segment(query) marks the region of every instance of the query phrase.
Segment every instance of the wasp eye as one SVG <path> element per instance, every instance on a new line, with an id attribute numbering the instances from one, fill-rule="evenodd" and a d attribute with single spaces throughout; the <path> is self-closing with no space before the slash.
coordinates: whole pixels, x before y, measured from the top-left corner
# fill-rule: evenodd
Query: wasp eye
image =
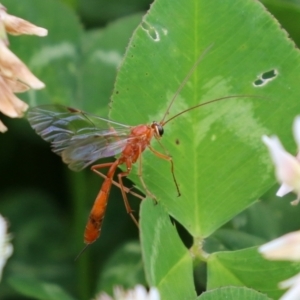
<path id="1" fill-rule="evenodd" d="M 164 129 L 162 125 L 158 124 L 157 124 L 156 128 L 157 134 L 161 137 L 163 135 L 164 131 Z"/>

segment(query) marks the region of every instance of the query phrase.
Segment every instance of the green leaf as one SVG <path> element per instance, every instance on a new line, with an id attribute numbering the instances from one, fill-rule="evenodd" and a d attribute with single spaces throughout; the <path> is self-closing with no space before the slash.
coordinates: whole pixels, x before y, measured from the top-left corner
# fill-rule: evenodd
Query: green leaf
<path id="1" fill-rule="evenodd" d="M 199 297 L 196 299 L 203 300 L 208 300 L 223 299 L 234 300 L 238 299 L 249 300 L 272 300 L 269 297 L 251 289 L 242 287 L 224 287 L 218 289 L 212 290 L 204 293 Z"/>
<path id="2" fill-rule="evenodd" d="M 286 30 L 297 45 L 300 45 L 300 29 L 296 21 L 300 18 L 300 4 L 298 0 L 262 0 L 263 3 L 267 8 L 278 20 L 284 29 Z"/>
<path id="3" fill-rule="evenodd" d="M 250 249 L 228 252 L 220 252 L 210 255 L 208 259 L 208 279 L 207 286 L 208 290 L 226 286 L 245 286 L 266 294 L 273 299 L 278 299 L 285 291 L 278 288 L 278 283 L 291 277 L 300 272 L 300 265 L 293 262 L 271 261 L 267 261 L 258 253 L 257 248 L 250 248 Z"/>
<path id="4" fill-rule="evenodd" d="M 78 73 L 80 77 L 81 89 L 78 89 L 81 99 L 80 108 L 90 112 L 96 113 L 100 116 L 107 117 L 109 108 L 107 104 L 112 93 L 115 79 L 117 73 L 117 69 L 121 62 L 130 37 L 132 33 L 141 20 L 142 16 L 141 13 L 120 19 L 110 24 L 106 28 L 99 30 L 91 30 L 84 33 L 82 43 L 83 50 L 82 57 L 82 66 Z M 101 107 L 97 107 L 99 103 Z"/>
<path id="5" fill-rule="evenodd" d="M 143 201 L 141 208 L 141 219 L 140 223 L 141 231 L 141 240 L 146 273 L 146 277 L 150 286 L 155 286 L 160 290 L 161 299 L 195 299 L 196 295 L 193 281 L 192 270 L 192 260 L 189 251 L 182 245 L 175 228 L 171 223 L 169 216 L 161 205 L 154 205 L 152 200 L 148 199 Z"/>
<path id="6" fill-rule="evenodd" d="M 38 277 L 40 281 L 49 282 L 56 281 L 62 286 L 70 288 L 70 276 L 74 275 L 75 267 L 74 261 L 76 250 L 74 251 L 73 239 L 70 233 L 69 227 L 64 215 L 58 209 L 53 198 L 37 190 L 23 189 L 19 188 L 14 191 L 3 193 L 1 198 L 0 207 L 0 212 L 8 221 L 10 225 L 9 230 L 12 236 L 11 242 L 14 249 L 13 254 L 5 267 L 3 283 L 1 281 L 0 295 L 0 299 L 6 299 L 5 288 L 6 278 L 14 277 L 18 274 L 26 274 L 26 278 L 34 281 Z M 56 184 L 56 188 L 60 187 Z M 25 286 L 27 281 L 24 281 Z"/>
<path id="7" fill-rule="evenodd" d="M 37 25 L 48 29 L 49 33 L 45 38 L 25 36 L 10 37 L 10 49 L 24 61 L 36 76 L 46 84 L 46 88 L 39 91 L 32 90 L 25 94 L 21 94 L 20 98 L 25 99 L 32 106 L 48 103 L 58 103 L 78 108 L 107 117 L 109 96 L 111 95 L 117 70 L 129 39 L 133 31 L 142 18 L 140 14 L 124 18 L 110 24 L 105 29 L 89 31 L 83 31 L 78 19 L 73 10 L 56 1 L 49 1 L 45 3 L 38 0 L 31 0 L 31 5 L 20 5 L 17 0 L 3 1 L 7 8 L 9 13 L 27 19 Z M 61 22 L 53 22 L 53 15 Z M 34 19 L 29 17 L 34 13 Z"/>
<path id="8" fill-rule="evenodd" d="M 23 277 L 19 277 L 15 276 L 8 279 L 11 286 L 23 295 L 32 298 L 30 299 L 49 300 L 58 300 L 56 299 L 65 300 L 70 300 L 75 299 L 69 295 L 60 287 L 55 284 L 47 283 L 36 280 L 30 279 Z"/>
<path id="9" fill-rule="evenodd" d="M 129 0 L 125 1 L 113 0 L 108 1 L 104 0 L 78 0 L 79 12 L 81 16 L 87 25 L 91 26 L 97 24 L 102 24 L 107 22 L 136 12 L 145 11 L 149 6 L 152 0 Z"/>
<path id="10" fill-rule="evenodd" d="M 141 250 L 139 244 L 136 242 L 129 242 L 124 245 L 117 250 L 110 258 L 106 263 L 102 272 L 99 277 L 96 292 L 104 291 L 112 295 L 113 288 L 117 285 L 127 289 L 131 288 L 138 284 L 146 285 L 144 275 L 143 264 L 141 258 Z"/>
<path id="11" fill-rule="evenodd" d="M 46 88 L 40 91 L 30 90 L 26 96 L 20 95 L 20 98 L 25 99 L 33 106 L 52 102 L 68 104 L 74 103 L 78 103 L 78 94 L 76 90 L 79 65 L 79 48 L 80 42 L 83 32 L 80 24 L 73 10 L 58 1 L 47 1 L 31 0 L 30 5 L 20 5 L 20 2 L 16 0 L 5 0 L 1 2 L 8 8 L 8 13 L 28 20 L 32 22 L 36 25 L 48 29 L 48 34 L 46 37 L 26 36 L 9 37 L 11 43 L 10 48 L 30 69 L 36 76 L 46 84 Z M 54 23 L 54 16 L 59 21 Z"/>
<path id="12" fill-rule="evenodd" d="M 231 229 L 219 229 L 213 234 L 205 240 L 204 251 L 211 253 L 216 251 L 235 250 L 251 247 L 263 244 L 266 240 L 253 235 L 249 234 L 245 232 Z"/>
<path id="13" fill-rule="evenodd" d="M 258 1 L 238 0 L 233 6 L 230 0 L 214 2 L 202 0 L 177 1 L 157 0 L 153 5 L 134 35 L 129 46 L 118 76 L 113 97 L 113 109 L 111 115 L 112 119 L 131 125 L 148 124 L 155 120 L 160 121 L 165 113 L 172 97 L 199 57 L 211 45 L 210 49 L 194 72 L 175 101 L 167 118 L 192 106 L 220 97 L 231 95 L 253 95 L 261 98 L 238 98 L 217 102 L 184 114 L 165 126 L 165 132 L 162 142 L 173 158 L 175 166 L 175 173 L 182 195 L 178 198 L 170 170 L 170 165 L 165 161 L 156 157 L 149 151 L 145 151 L 142 161 L 143 169 L 143 178 L 148 188 L 167 209 L 168 213 L 174 217 L 195 237 L 203 238 L 208 236 L 232 217 L 253 203 L 260 195 L 274 184 L 274 174 L 267 151 L 261 141 L 262 134 L 277 133 L 290 147 L 291 141 L 291 126 L 298 103 L 300 88 L 297 80 L 299 71 L 300 59 L 299 53 L 275 20 Z M 165 152 L 157 143 L 152 142 L 157 151 Z M 136 176 L 130 176 L 141 186 Z M 263 86 L 258 80 L 265 80 Z M 266 81 L 266 77 L 276 75 Z"/>
<path id="14" fill-rule="evenodd" d="M 78 6 L 78 0 L 60 0 L 63 2 L 67 5 L 73 8 L 74 9 L 76 9 Z"/>
<path id="15" fill-rule="evenodd" d="M 246 240 L 243 241 L 242 234 L 245 238 L 249 235 L 249 242 L 253 241 L 252 246 L 262 244 L 278 237 L 286 233 L 296 230 L 300 227 L 299 212 L 300 214 L 300 206 L 294 206 L 290 205 L 290 202 L 295 199 L 295 195 L 291 193 L 283 199 L 275 195 L 279 185 L 276 185 L 260 198 L 263 200 L 256 203 L 235 217 L 227 226 L 232 226 L 235 232 L 232 232 L 232 235 L 227 237 L 222 234 L 223 229 L 217 231 L 216 234 L 222 240 L 230 247 L 226 249 L 238 250 L 235 246 L 243 244 Z M 218 233 L 221 232 L 221 237 Z M 214 238 L 215 234 L 211 236 Z"/>

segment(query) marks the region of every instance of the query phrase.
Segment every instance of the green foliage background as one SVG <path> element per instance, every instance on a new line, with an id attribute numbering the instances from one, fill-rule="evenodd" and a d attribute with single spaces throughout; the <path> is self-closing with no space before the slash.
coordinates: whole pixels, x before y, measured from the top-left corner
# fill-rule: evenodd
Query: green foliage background
<path id="1" fill-rule="evenodd" d="M 158 286 L 163 299 L 220 299 L 226 295 L 234 299 L 276 299 L 283 293 L 277 287 L 277 283 L 299 272 L 300 266 L 283 262 L 265 262 L 253 247 L 300 227 L 299 208 L 290 207 L 288 203 L 294 196 L 279 199 L 274 196 L 277 188 L 268 155 L 260 140 L 262 134 L 278 134 L 290 152 L 296 152 L 290 128 L 298 109 L 300 54 L 275 20 L 258 1 L 240 0 L 233 6 L 231 1 L 171 1 L 157 0 L 141 22 L 149 3 L 140 0 L 122 1 L 77 1 L 1 0 L 9 12 L 48 29 L 50 34 L 44 38 L 23 36 L 10 38 L 11 48 L 48 87 L 44 90 L 19 96 L 31 105 L 47 103 L 60 103 L 78 108 L 131 125 L 160 120 L 172 96 L 200 54 L 212 46 L 173 105 L 170 116 L 200 102 L 228 95 L 256 95 L 263 98 L 240 98 L 211 104 L 167 124 L 162 142 L 174 158 L 177 178 L 183 196 L 177 198 L 168 163 L 146 151 L 143 156 L 143 174 L 148 187 L 158 198 L 159 205 L 154 206 L 152 200 L 144 200 L 141 211 L 141 248 L 138 239 L 139 233 L 125 211 L 120 193 L 116 188 L 112 191 L 100 239 L 95 243 L 74 263 L 74 259 L 82 247 L 83 231 L 88 214 L 102 181 L 88 170 L 78 173 L 71 172 L 40 138 L 32 131 L 26 120 L 13 120 L 0 116 L 9 127 L 9 132 L 1 136 L 0 161 L 0 213 L 8 219 L 13 237 L 14 253 L 4 271 L 4 277 L 0 285 L 0 299 L 90 299 L 100 291 L 111 292 L 114 285 L 132 287 L 138 283 Z M 296 44 L 300 44 L 299 20 L 300 1 L 262 1 L 288 32 Z M 279 73 L 278 77 L 264 87 L 258 88 L 252 86 L 258 75 L 275 68 Z M 131 202 L 138 215 L 140 201 L 132 197 Z M 130 178 L 138 187 L 139 183 L 134 169 Z M 207 258 L 201 250 L 202 243 L 206 253 L 214 253 Z M 174 227 L 170 221 L 169 215 L 178 221 Z M 114 89 L 114 82 L 121 63 L 120 71 Z M 192 262 L 188 247 L 195 256 Z M 108 105 L 112 93 L 111 111 Z M 126 60 L 121 61 L 126 50 Z M 128 179 L 125 186 L 132 186 Z M 161 41 L 154 42 L 158 35 Z"/>

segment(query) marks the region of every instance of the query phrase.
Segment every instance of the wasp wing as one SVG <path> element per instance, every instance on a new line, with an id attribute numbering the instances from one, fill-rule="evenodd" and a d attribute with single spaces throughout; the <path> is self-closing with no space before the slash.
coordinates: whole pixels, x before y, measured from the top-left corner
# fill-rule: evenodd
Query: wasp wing
<path id="1" fill-rule="evenodd" d="M 131 127 L 126 125 L 121 124 L 75 109 L 58 105 L 45 105 L 28 109 L 28 119 L 33 129 L 45 140 L 51 143 L 53 151 L 59 155 L 61 155 L 64 162 L 67 163 L 72 170 L 79 171 L 97 160 L 101 158 L 113 156 L 119 154 L 124 148 L 128 140 L 131 139 L 130 134 Z"/>

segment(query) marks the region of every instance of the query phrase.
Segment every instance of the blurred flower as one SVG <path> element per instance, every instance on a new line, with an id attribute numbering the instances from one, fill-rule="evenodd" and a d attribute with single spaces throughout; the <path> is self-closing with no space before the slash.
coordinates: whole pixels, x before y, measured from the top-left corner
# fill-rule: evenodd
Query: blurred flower
<path id="1" fill-rule="evenodd" d="M 273 260 L 281 260 L 300 261 L 300 231 L 296 231 L 282 236 L 259 247 L 259 251 L 266 259 Z"/>
<path id="2" fill-rule="evenodd" d="M 13 247 L 11 243 L 9 243 L 10 238 L 8 234 L 7 233 L 7 224 L 4 218 L 0 215 L 0 282 L 1 280 L 3 268 L 8 258 L 12 255 L 13 249 Z"/>
<path id="3" fill-rule="evenodd" d="M 277 180 L 282 184 L 276 194 L 276 195 L 281 197 L 292 191 L 297 194 L 297 199 L 292 202 L 293 205 L 299 204 L 300 198 L 300 118 L 299 116 L 295 118 L 293 129 L 294 137 L 298 147 L 298 153 L 296 157 L 287 152 L 282 145 L 279 139 L 275 136 L 271 137 L 263 136 L 262 139 L 268 148 L 275 166 Z M 259 247 L 259 251 L 266 259 L 275 260 L 279 260 L 300 261 L 300 231 L 296 231 L 285 235 L 268 243 Z M 300 274 L 297 275 L 278 284 L 281 289 L 290 288 L 280 299 L 283 300 L 296 300 L 300 299 Z"/>
<path id="4" fill-rule="evenodd" d="M 2 40 L 0 42 L 0 73 L 1 75 L 16 81 L 18 80 L 26 84 L 31 88 L 36 89 L 40 89 L 46 86 L 39 79 L 34 76 L 23 62 L 6 47 Z"/>
<path id="5" fill-rule="evenodd" d="M 95 300 L 160 300 L 160 296 L 158 291 L 155 287 L 150 288 L 149 293 L 147 291 L 142 285 L 138 285 L 132 290 L 125 291 L 122 287 L 116 287 L 114 290 L 114 298 L 111 297 L 105 293 L 102 293 L 98 296 L 97 296 Z"/>
<path id="6" fill-rule="evenodd" d="M 28 105 L 15 96 L 14 91 L 17 91 L 21 89 L 22 85 L 18 85 L 17 83 L 10 80 L 0 75 L 0 90 L 2 94 L 1 93 L 0 106 L 0 111 L 12 118 L 22 116 L 25 111 L 27 110 L 28 106 Z M 0 132 L 5 132 L 7 129 L 0 120 Z"/>
<path id="7" fill-rule="evenodd" d="M 297 205 L 300 200 L 300 156 L 299 152 L 296 157 L 290 154 L 285 150 L 280 141 L 276 136 L 268 137 L 263 135 L 262 139 L 265 144 L 268 148 L 273 161 L 275 165 L 276 173 L 277 180 L 282 184 L 276 195 L 281 197 L 292 191 L 297 194 L 297 199 L 291 202 L 292 205 Z M 294 136 L 298 146 L 298 153 L 300 148 L 300 118 L 299 116 L 295 118 L 293 130 L 294 132 Z"/>
<path id="8" fill-rule="evenodd" d="M 300 261 L 300 231 L 296 231 L 285 235 L 272 241 L 265 244 L 259 247 L 258 251 L 267 259 L 272 260 L 279 260 Z M 293 277 L 279 283 L 279 287 L 282 289 L 290 288 L 279 300 L 300 300 L 300 274 L 298 274 Z"/>
<path id="9" fill-rule="evenodd" d="M 13 118 L 22 117 L 29 106 L 13 94 L 23 92 L 31 88 L 34 89 L 40 89 L 45 87 L 44 83 L 34 76 L 22 61 L 8 49 L 8 42 L 6 32 L 14 35 L 27 34 L 32 34 L 42 36 L 47 35 L 47 30 L 36 26 L 22 19 L 7 14 L 6 9 L 3 5 L 0 4 L 0 111 L 6 115 Z M 0 132 L 5 132 L 7 129 L 0 120 Z"/>
<path id="10" fill-rule="evenodd" d="M 297 275 L 293 277 L 279 283 L 279 287 L 282 289 L 291 288 L 279 299 L 282 300 L 299 300 L 300 298 L 300 274 L 297 274 Z"/>
<path id="11" fill-rule="evenodd" d="M 1 22 L 3 22 L 6 32 L 13 35 L 19 35 L 24 34 L 31 35 L 46 36 L 48 32 L 46 29 L 36 26 L 29 22 L 20 18 L 7 14 L 6 9 L 3 5 L 0 4 L 0 18 Z"/>

